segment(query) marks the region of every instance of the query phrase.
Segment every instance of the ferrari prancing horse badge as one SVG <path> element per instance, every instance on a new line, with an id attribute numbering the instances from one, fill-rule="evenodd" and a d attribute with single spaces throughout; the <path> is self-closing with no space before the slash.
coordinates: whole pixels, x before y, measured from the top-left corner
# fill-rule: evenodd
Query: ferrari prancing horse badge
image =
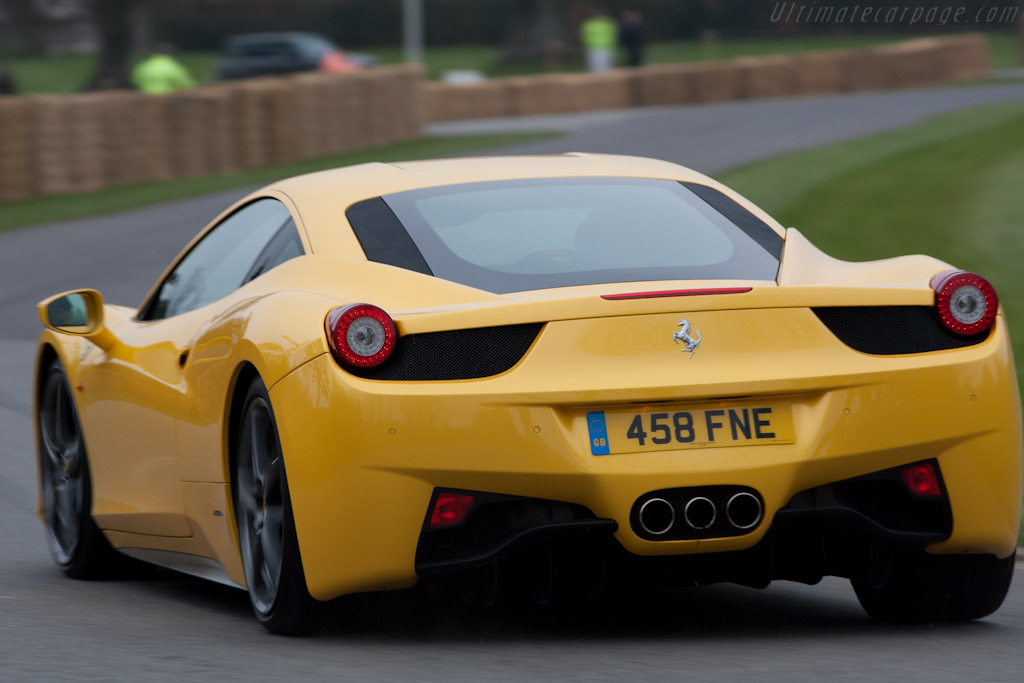
<path id="1" fill-rule="evenodd" d="M 701 343 L 701 336 L 699 330 L 695 332 L 696 338 L 690 337 L 691 325 L 688 320 L 684 319 L 677 324 L 682 328 L 679 331 L 673 332 L 673 341 L 678 345 L 681 341 L 687 346 L 684 351 L 689 351 L 689 358 L 691 358 Z"/>

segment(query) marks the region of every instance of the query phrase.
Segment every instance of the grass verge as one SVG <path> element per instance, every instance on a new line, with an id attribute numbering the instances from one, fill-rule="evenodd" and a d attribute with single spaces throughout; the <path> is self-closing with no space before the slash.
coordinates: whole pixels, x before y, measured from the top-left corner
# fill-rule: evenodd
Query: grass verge
<path id="1" fill-rule="evenodd" d="M 0 231 L 45 223 L 76 219 L 116 212 L 248 186 L 266 184 L 283 178 L 316 171 L 374 161 L 387 162 L 449 156 L 490 148 L 497 148 L 557 137 L 559 133 L 530 132 L 526 133 L 496 134 L 425 138 L 333 156 L 323 157 L 291 164 L 258 168 L 230 174 L 126 185 L 91 192 L 0 203 Z"/>
<path id="2" fill-rule="evenodd" d="M 1018 385 L 1024 384 L 1024 268 L 1020 267 L 1024 249 L 1024 155 L 1024 102 L 956 112 L 910 127 L 859 140 L 783 156 L 723 173 L 720 179 L 755 201 L 787 226 L 796 226 L 830 255 L 849 260 L 867 260 L 923 252 L 985 276 L 995 285 L 1007 316 L 1017 364 Z M 1024 546 L 1024 523 L 1019 541 Z"/>

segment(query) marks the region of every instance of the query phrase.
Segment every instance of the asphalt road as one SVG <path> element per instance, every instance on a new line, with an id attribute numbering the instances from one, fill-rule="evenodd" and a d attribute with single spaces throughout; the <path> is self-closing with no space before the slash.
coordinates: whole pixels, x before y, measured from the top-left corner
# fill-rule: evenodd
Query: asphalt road
<path id="1" fill-rule="evenodd" d="M 666 107 L 529 117 L 447 122 L 432 125 L 429 130 L 436 134 L 482 133 L 511 130 L 564 130 L 568 137 L 519 146 L 518 153 L 543 154 L 576 151 L 638 155 L 670 160 L 711 175 L 726 169 L 790 151 L 809 148 L 905 126 L 938 114 L 974 106 L 1024 99 L 1024 83 L 1019 83 L 956 87 L 926 90 L 778 99 L 681 107 Z"/>
<path id="2" fill-rule="evenodd" d="M 162 570 L 149 579 L 81 583 L 63 578 L 48 557 L 36 516 L 30 392 L 36 301 L 52 293 L 76 287 L 96 287 L 113 303 L 136 304 L 179 248 L 240 191 L 113 216 L 0 234 L 0 517 L 0 681 L 374 680 L 520 681 L 751 680 L 805 681 L 850 680 L 1007 681 L 1024 671 L 1019 648 L 1024 639 L 1024 588 L 1016 586 L 997 615 L 977 623 L 897 629 L 867 620 L 846 581 L 829 579 L 814 587 L 780 583 L 762 591 L 731 586 L 684 590 L 576 611 L 502 608 L 473 612 L 454 605 L 425 605 L 405 597 L 372 600 L 350 629 L 333 622 L 319 639 L 294 640 L 267 636 L 251 615 L 244 593 Z M 516 148 L 515 152 L 547 153 L 569 150 L 643 154 L 680 162 L 712 174 L 738 163 L 908 124 L 940 112 L 982 104 L 1024 99 L 1024 84 L 1008 84 L 909 92 L 740 103 L 502 121 L 465 122 L 434 127 L 451 134 L 499 127 L 567 130 L 566 138 Z"/>

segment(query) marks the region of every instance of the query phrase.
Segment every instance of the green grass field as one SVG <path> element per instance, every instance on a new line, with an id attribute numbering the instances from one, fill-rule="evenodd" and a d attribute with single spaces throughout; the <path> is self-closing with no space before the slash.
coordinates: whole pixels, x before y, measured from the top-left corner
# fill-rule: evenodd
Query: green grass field
<path id="1" fill-rule="evenodd" d="M 304 173 L 374 161 L 388 162 L 450 156 L 482 149 L 503 147 L 555 137 L 558 133 L 518 133 L 426 138 L 334 156 L 323 157 L 291 164 L 258 168 L 237 173 L 158 182 L 149 182 L 109 188 L 91 192 L 0 203 L 0 231 L 53 222 L 71 220 L 121 211 L 243 187 L 260 185 Z"/>
<path id="2" fill-rule="evenodd" d="M 850 260 L 867 260 L 922 252 L 983 275 L 994 284 L 1006 313 L 1017 363 L 1018 385 L 1024 384 L 1024 206 L 1024 102 L 952 113 L 911 127 L 860 140 L 779 157 L 722 174 L 721 180 L 743 193 L 788 226 L 796 227 L 832 256 Z M 1024 524 L 1019 542 L 1024 546 Z"/>
<path id="3" fill-rule="evenodd" d="M 813 50 L 855 48 L 864 47 L 911 38 L 916 36 L 881 35 L 737 40 L 725 40 L 709 45 L 693 40 L 656 43 L 649 46 L 648 59 L 649 63 L 666 63 L 790 53 Z M 67 55 L 46 57 L 11 57 L 10 62 L 21 93 L 62 93 L 80 91 L 88 79 L 94 64 L 94 58 L 90 56 Z M 438 78 L 445 71 L 455 69 L 479 70 L 490 76 L 520 75 L 545 71 L 544 66 L 538 62 L 499 65 L 500 48 L 496 46 L 443 46 L 427 48 L 425 55 L 429 78 Z M 1019 64 L 1018 40 L 1013 32 L 988 33 L 993 67 L 1010 67 Z M 206 83 L 215 80 L 217 55 L 213 52 L 186 52 L 181 55 L 182 61 L 199 83 Z M 383 47 L 364 51 L 378 57 L 384 65 L 403 61 L 401 48 Z M 557 67 L 559 71 L 578 71 L 585 68 L 581 60 Z"/>

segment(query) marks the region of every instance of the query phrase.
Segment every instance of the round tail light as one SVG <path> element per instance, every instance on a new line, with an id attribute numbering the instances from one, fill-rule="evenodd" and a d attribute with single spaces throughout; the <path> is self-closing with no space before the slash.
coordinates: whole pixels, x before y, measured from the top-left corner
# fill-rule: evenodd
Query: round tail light
<path id="1" fill-rule="evenodd" d="M 330 347 L 335 358 L 342 364 L 358 368 L 369 368 L 377 366 L 384 362 L 394 350 L 397 338 L 397 329 L 393 320 L 387 313 L 378 307 L 367 304 L 353 304 L 332 310 L 327 316 L 326 327 Z"/>
<path id="2" fill-rule="evenodd" d="M 984 278 L 976 274 L 964 271 L 945 271 L 937 274 L 932 280 L 932 287 L 935 291 L 935 303 L 937 315 L 945 328 L 958 335 L 971 336 L 987 332 L 994 322 L 998 308 L 998 298 L 992 285 Z"/>

